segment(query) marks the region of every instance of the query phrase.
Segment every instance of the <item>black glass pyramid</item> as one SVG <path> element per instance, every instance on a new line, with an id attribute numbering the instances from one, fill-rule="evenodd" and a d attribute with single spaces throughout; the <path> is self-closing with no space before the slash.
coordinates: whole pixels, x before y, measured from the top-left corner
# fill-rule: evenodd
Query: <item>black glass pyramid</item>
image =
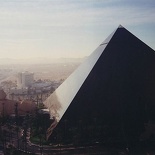
<path id="1" fill-rule="evenodd" d="M 99 142 L 118 141 L 139 140 L 141 136 L 145 131 L 145 124 L 149 121 L 155 121 L 155 51 L 149 47 L 126 29 L 121 26 L 119 26 L 87 59 L 44 103 L 49 108 L 52 118 L 55 120 L 48 132 L 52 133 L 50 138 L 54 141 L 59 141 L 71 143 L 78 141 L 81 143 Z"/>

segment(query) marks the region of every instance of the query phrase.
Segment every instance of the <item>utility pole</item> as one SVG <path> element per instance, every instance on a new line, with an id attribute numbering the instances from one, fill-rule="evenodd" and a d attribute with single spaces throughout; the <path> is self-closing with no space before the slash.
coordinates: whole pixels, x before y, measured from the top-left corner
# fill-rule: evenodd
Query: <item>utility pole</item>
<path id="1" fill-rule="evenodd" d="M 18 136 L 19 131 L 19 127 L 18 124 L 19 126 L 18 117 L 18 103 L 16 101 L 15 106 L 15 116 L 16 124 L 17 138 L 17 142 L 18 146 L 17 146 L 19 150 L 19 134 Z"/>
<path id="2" fill-rule="evenodd" d="M 16 124 L 18 127 L 18 103 L 15 103 L 15 116 Z"/>
<path id="3" fill-rule="evenodd" d="M 4 122 L 5 117 L 4 110 L 4 103 L 5 105 L 4 101 L 2 104 L 3 108 L 3 112 L 2 117 L 3 115 L 2 124 L 4 124 L 5 120 Z"/>

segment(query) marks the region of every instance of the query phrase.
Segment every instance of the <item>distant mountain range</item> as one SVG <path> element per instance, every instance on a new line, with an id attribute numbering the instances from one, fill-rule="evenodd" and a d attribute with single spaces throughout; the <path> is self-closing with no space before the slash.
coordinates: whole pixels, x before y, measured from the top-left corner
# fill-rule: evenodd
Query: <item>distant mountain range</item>
<path id="1" fill-rule="evenodd" d="M 24 59 L 20 59 L 4 58 L 0 58 L 0 65 L 3 64 L 45 64 L 60 63 L 80 63 L 87 57 L 81 58 L 52 58 L 54 59 L 47 58 L 43 58 L 40 57 L 36 58 Z"/>

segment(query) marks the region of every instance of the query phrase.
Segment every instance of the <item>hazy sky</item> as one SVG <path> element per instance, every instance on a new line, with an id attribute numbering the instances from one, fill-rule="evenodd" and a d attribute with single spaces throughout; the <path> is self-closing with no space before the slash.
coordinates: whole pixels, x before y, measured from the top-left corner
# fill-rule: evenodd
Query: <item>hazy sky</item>
<path id="1" fill-rule="evenodd" d="M 45 57 L 51 58 L 56 57 L 80 57 L 87 56 L 92 53 L 101 42 L 114 30 L 121 24 L 130 31 L 155 50 L 155 0 L 0 0 L 0 58 L 22 58 Z"/>

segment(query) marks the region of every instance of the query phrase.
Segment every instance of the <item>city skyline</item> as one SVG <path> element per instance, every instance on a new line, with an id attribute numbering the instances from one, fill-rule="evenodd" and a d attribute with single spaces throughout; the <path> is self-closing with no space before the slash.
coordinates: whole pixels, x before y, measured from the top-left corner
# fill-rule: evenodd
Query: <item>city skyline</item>
<path id="1" fill-rule="evenodd" d="M 54 1 L 46 0 L 32 0 L 28 1 L 22 0 L 0 0 L 0 34 L 1 32 L 0 41 L 0 58 L 5 58 L 20 59 L 41 57 L 44 58 L 81 58 L 90 55 L 101 42 L 108 36 L 110 32 L 114 31 L 120 24 L 126 28 L 131 32 L 131 31 L 140 39 L 153 49 L 155 49 L 155 38 L 154 34 L 155 30 L 155 3 L 153 0 L 143 1 L 145 0 L 127 1 L 119 0 L 99 1 L 63 0 Z"/>

